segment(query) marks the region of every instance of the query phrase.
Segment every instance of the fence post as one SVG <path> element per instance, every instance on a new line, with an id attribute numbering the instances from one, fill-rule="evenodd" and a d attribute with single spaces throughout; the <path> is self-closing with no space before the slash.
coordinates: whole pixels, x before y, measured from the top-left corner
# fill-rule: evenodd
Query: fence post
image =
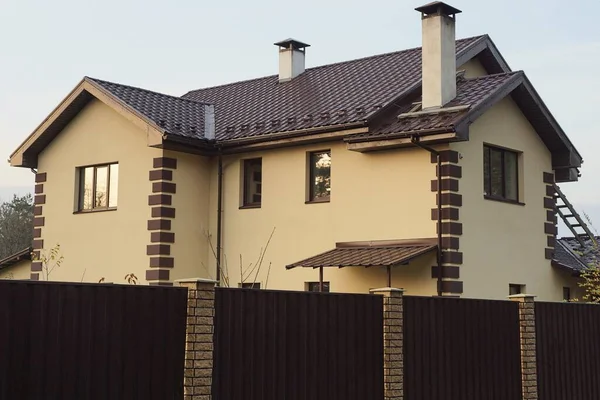
<path id="1" fill-rule="evenodd" d="M 400 400 L 404 399 L 403 392 L 403 318 L 403 289 L 392 288 L 371 289 L 370 293 L 383 295 L 383 327 L 384 373 L 384 400 Z"/>
<path id="2" fill-rule="evenodd" d="M 538 400 L 537 375 L 536 344 L 535 309 L 535 303 L 534 299 L 536 296 L 528 294 L 509 295 L 510 300 L 519 302 L 520 345 L 521 352 L 522 390 L 522 395 L 524 400 Z"/>
<path id="3" fill-rule="evenodd" d="M 211 400 L 213 362 L 213 337 L 214 327 L 213 323 L 214 311 L 215 281 L 195 278 L 176 281 L 179 285 L 188 289 L 186 340 L 184 375 L 184 400 Z"/>

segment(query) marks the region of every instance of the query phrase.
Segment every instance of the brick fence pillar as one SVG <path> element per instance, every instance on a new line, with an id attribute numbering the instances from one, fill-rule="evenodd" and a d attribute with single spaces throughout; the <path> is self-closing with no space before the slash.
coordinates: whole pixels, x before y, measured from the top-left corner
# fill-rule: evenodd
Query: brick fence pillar
<path id="1" fill-rule="evenodd" d="M 214 313 L 215 281 L 204 279 L 187 279 L 176 281 L 179 285 L 188 289 L 187 319 L 184 379 L 184 400 L 211 400 L 213 361 L 213 336 L 214 328 L 213 321 Z"/>
<path id="2" fill-rule="evenodd" d="M 401 400 L 404 398 L 403 393 L 403 327 L 403 289 L 390 288 L 372 289 L 371 294 L 379 294 L 383 295 L 383 328 L 384 362 L 384 400 Z"/>
<path id="3" fill-rule="evenodd" d="M 524 400 L 538 400 L 537 379 L 536 342 L 535 311 L 535 304 L 534 300 L 535 296 L 527 294 L 511 295 L 509 299 L 519 303 L 520 342 L 521 352 L 522 390 L 522 395 Z"/>

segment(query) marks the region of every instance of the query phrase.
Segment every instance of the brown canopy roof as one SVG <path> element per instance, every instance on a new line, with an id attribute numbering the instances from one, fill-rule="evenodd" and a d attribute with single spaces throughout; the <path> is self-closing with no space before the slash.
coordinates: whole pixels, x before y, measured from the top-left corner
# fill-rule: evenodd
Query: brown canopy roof
<path id="1" fill-rule="evenodd" d="M 419 256 L 434 250 L 437 248 L 436 239 L 419 239 L 409 240 L 387 241 L 355 242 L 337 243 L 336 248 L 331 250 L 286 266 L 287 269 L 298 267 L 316 268 L 321 267 L 334 267 L 361 266 L 365 267 L 384 266 L 393 266 L 407 263 L 411 260 Z"/>

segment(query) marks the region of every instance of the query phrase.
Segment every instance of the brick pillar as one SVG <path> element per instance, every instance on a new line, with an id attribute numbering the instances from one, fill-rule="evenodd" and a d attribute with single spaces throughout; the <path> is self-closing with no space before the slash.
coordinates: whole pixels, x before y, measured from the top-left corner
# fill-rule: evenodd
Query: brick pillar
<path id="1" fill-rule="evenodd" d="M 535 304 L 534 300 L 535 296 L 527 294 L 511 295 L 509 299 L 519 303 L 520 342 L 521 350 L 522 391 L 523 400 L 538 399 L 537 380 L 536 343 L 535 310 Z"/>
<path id="2" fill-rule="evenodd" d="M 178 285 L 188 289 L 188 298 L 184 380 L 184 400 L 211 400 L 213 357 L 213 335 L 214 327 L 213 323 L 214 311 L 215 281 L 204 279 L 177 280 Z"/>
<path id="3" fill-rule="evenodd" d="M 404 398 L 403 393 L 403 293 L 403 289 L 390 288 L 372 289 L 371 294 L 380 294 L 384 296 L 383 303 L 383 333 L 384 355 L 384 400 L 401 400 Z"/>

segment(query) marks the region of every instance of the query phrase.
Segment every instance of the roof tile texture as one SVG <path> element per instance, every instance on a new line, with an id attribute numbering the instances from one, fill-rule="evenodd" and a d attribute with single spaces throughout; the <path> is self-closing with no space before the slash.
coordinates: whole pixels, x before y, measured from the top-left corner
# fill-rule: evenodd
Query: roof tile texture
<path id="1" fill-rule="evenodd" d="M 220 86 L 192 91 L 182 97 L 189 99 L 215 104 L 216 128 L 216 140 L 227 140 L 254 137 L 271 133 L 288 131 L 364 121 L 367 117 L 392 101 L 420 82 L 421 76 L 421 47 L 407 50 L 307 69 L 304 73 L 290 81 L 279 83 L 277 75 Z M 480 36 L 457 41 L 457 55 L 484 37 Z"/>
<path id="2" fill-rule="evenodd" d="M 287 268 L 302 267 L 335 267 L 358 266 L 368 267 L 375 266 L 392 266 L 402 263 L 428 251 L 435 249 L 437 245 L 416 245 L 412 246 L 369 247 L 336 248 L 327 252 L 317 255 L 295 263 L 288 265 Z"/>
<path id="3" fill-rule="evenodd" d="M 156 124 L 167 133 L 192 138 L 204 138 L 205 116 L 205 104 L 197 101 L 167 95 L 147 90 L 105 81 L 93 78 L 86 78 L 110 93 L 119 99 L 124 103 Z"/>

